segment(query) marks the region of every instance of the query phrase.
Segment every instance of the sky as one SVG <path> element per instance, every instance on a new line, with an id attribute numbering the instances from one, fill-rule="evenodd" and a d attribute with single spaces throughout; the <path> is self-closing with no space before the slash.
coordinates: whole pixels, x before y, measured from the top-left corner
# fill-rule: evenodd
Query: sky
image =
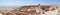
<path id="1" fill-rule="evenodd" d="M 27 5 L 33 4 L 31 5 L 38 4 L 46 5 L 49 4 L 60 4 L 60 0 L 0 0 L 0 7 L 16 7 L 24 5 L 25 5 L 29 4 Z"/>

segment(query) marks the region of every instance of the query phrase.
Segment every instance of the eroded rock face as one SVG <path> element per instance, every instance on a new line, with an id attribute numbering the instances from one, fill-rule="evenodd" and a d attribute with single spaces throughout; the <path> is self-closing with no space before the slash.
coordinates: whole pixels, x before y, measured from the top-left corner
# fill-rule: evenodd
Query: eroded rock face
<path id="1" fill-rule="evenodd" d="M 41 6 L 41 9 L 47 11 L 49 11 L 50 6 Z"/>
<path id="2" fill-rule="evenodd" d="M 23 9 L 20 10 L 26 10 L 26 11 L 22 11 L 25 12 L 25 13 L 28 12 L 29 13 L 45 14 L 48 13 L 50 11 L 50 6 L 36 6 L 36 7 L 35 6 L 33 7 L 32 6 L 26 6 L 26 7 L 24 7 Z M 24 9 L 24 8 L 27 8 L 27 9 Z M 33 11 L 33 10 L 36 10 L 36 11 Z M 52 10 L 51 12 L 53 12 Z M 28 8 L 27 7 L 28 7 Z M 32 7 L 32 8 L 31 7 Z M 33 9 L 34 8 L 34 9 Z M 46 12 L 46 13 L 45 13 Z"/>
<path id="3" fill-rule="evenodd" d="M 54 8 L 51 8 L 51 6 L 23 6 L 17 9 L 20 9 L 12 12 L 13 13 L 7 12 L 9 13 L 2 13 L 5 15 L 56 15 L 58 12 L 58 10 Z"/>

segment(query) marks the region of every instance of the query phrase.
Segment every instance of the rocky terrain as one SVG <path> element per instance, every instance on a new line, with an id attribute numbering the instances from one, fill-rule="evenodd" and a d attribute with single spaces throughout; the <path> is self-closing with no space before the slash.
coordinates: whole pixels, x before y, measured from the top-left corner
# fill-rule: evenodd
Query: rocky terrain
<path id="1" fill-rule="evenodd" d="M 38 5 L 34 5 L 26 6 L 22 6 L 18 8 L 13 10 L 11 7 L 10 9 L 4 8 L 6 9 L 1 11 L 0 10 L 1 15 L 60 15 L 60 9 L 59 5 L 54 5 L 42 6 L 39 4 Z M 2 12 L 6 10 L 7 10 L 6 12 Z M 1 7 L 0 9 L 1 10 Z M 10 10 L 11 10 L 11 11 L 10 12 Z"/>

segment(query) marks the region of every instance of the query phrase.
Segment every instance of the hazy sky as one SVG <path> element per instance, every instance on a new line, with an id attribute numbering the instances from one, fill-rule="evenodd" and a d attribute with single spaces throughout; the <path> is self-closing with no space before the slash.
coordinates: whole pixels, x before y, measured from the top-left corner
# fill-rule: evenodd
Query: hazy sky
<path id="1" fill-rule="evenodd" d="M 60 4 L 60 0 L 0 0 L 0 7 L 3 6 L 3 7 L 6 6 L 13 6 L 14 7 L 15 6 L 19 6 L 23 5 L 27 4 L 25 5 L 30 4 Z"/>

